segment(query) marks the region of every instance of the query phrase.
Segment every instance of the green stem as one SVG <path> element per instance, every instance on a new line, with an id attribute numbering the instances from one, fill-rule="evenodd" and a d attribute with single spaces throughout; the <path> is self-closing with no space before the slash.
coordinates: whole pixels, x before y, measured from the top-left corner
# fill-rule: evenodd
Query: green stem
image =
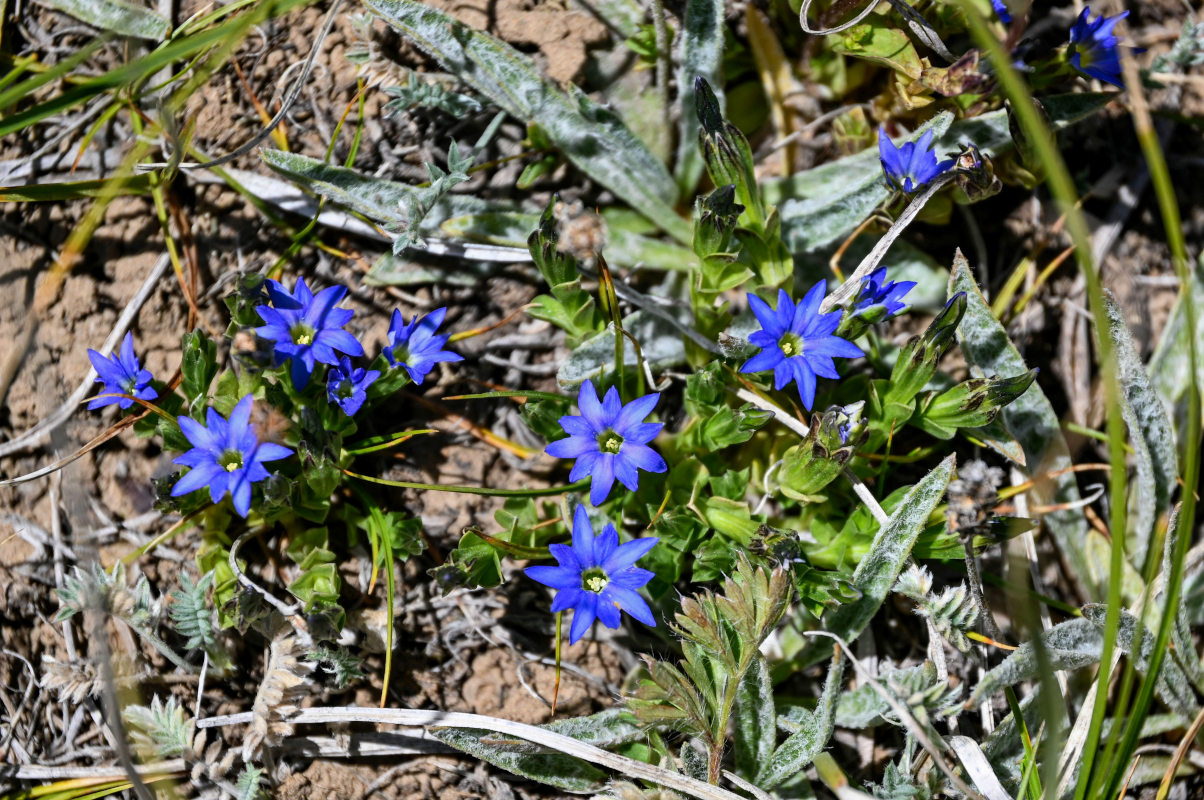
<path id="1" fill-rule="evenodd" d="M 352 456 L 361 455 L 388 449 L 396 445 L 400 444 L 417 435 L 439 433 L 437 429 L 421 429 L 417 430 L 406 431 L 396 435 L 385 435 L 366 438 L 352 447 L 344 448 L 344 454 Z"/>
<path id="2" fill-rule="evenodd" d="M 1046 169 L 1046 181 L 1066 219 L 1066 227 L 1075 246 L 1074 255 L 1085 281 L 1090 309 L 1098 334 L 1100 368 L 1104 382 L 1111 471 L 1109 482 L 1111 554 L 1105 626 L 1092 722 L 1082 756 L 1082 766 L 1074 800 L 1108 795 L 1090 792 L 1096 788 L 1098 772 L 1093 767 L 1107 705 L 1110 666 L 1119 630 L 1124 559 L 1124 526 L 1127 518 L 1126 497 L 1125 431 L 1119 403 L 1120 395 L 1102 288 L 1091 258 L 1091 241 L 1084 215 L 1078 207 L 1073 180 L 1058 150 L 1052 133 L 1043 122 L 1021 77 L 1012 66 L 1011 57 L 991 30 L 978 8 L 969 0 L 959 0 L 975 41 L 988 55 L 1003 91 L 1010 100 L 1017 120 L 1032 142 L 1038 156 Z M 1056 786 L 1057 759 L 1051 755 L 1059 744 L 1053 734 L 1044 739 L 1043 785 Z M 1047 720 L 1047 732 L 1053 733 L 1054 720 Z"/>
<path id="3" fill-rule="evenodd" d="M 1189 373 L 1186 430 L 1183 437 L 1184 452 L 1178 538 L 1170 560 L 1170 574 L 1164 576 L 1165 600 L 1148 664 L 1114 761 L 1122 767 L 1113 771 L 1105 796 L 1115 796 L 1140 736 L 1142 724 L 1152 702 L 1157 677 L 1169 646 L 1170 634 L 1179 606 L 1187 551 L 1191 543 L 1197 502 L 1196 495 L 1200 467 L 1201 401 L 1197 379 L 1196 309 L 1191 301 L 1193 276 L 1189 268 L 1180 215 L 1172 183 L 1162 149 L 1152 122 L 1136 66 L 1125 57 L 1125 81 L 1132 89 L 1130 94 L 1135 132 L 1150 171 L 1176 273 L 1179 277 L 1188 334 Z M 1140 625 L 1133 638 L 1133 649 L 1139 648 L 1142 633 Z M 1157 559 L 1150 557 L 1147 571 L 1152 575 Z M 1122 688 L 1122 696 L 1126 694 L 1127 685 Z"/>
<path id="4" fill-rule="evenodd" d="M 483 487 L 450 485 L 388 480 L 360 474 L 344 469 L 341 472 L 349 477 L 371 483 L 399 488 L 409 488 L 422 490 L 474 494 L 486 496 L 515 497 L 533 497 L 554 495 L 585 488 L 591 482 L 589 478 L 567 485 L 528 489 L 496 489 Z"/>
<path id="5" fill-rule="evenodd" d="M 560 394 L 536 391 L 519 391 L 506 390 L 490 392 L 449 396 L 442 398 L 444 401 L 518 397 L 533 399 L 540 399 L 570 401 L 573 399 Z"/>

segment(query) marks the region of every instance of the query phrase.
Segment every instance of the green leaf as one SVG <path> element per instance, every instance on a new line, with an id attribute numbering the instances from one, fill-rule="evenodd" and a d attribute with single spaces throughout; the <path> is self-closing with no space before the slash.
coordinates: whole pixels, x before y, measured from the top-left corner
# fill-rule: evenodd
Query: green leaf
<path id="1" fill-rule="evenodd" d="M 953 471 L 955 457 L 951 454 L 910 490 L 886 523 L 877 533 L 867 553 L 861 560 L 852 577 L 852 588 L 862 593 L 858 600 L 840 607 L 833 613 L 827 629 L 848 641 L 856 639 L 885 600 L 899 575 L 917 538 L 927 525 L 928 518 L 943 496 Z M 832 651 L 830 640 L 817 645 L 807 663 L 816 663 Z"/>
<path id="2" fill-rule="evenodd" d="M 1052 670 L 1072 670 L 1098 663 L 1102 655 L 1103 639 L 1100 628 L 1085 618 L 1075 618 L 1059 624 L 1040 634 Z M 996 667 L 988 672 L 975 686 L 966 707 L 976 705 L 1008 686 L 1037 677 L 1040 671 L 1036 648 L 1032 642 L 1024 642 Z"/>
<path id="3" fill-rule="evenodd" d="M 520 776 L 567 791 L 585 793 L 602 791 L 609 778 L 604 772 L 577 758 L 550 750 L 519 739 L 504 739 L 494 732 L 461 728 L 437 728 L 431 730 L 432 735 L 444 742 L 486 762 Z"/>
<path id="4" fill-rule="evenodd" d="M 121 36 L 162 42 L 172 30 L 169 21 L 149 9 L 119 0 L 41 0 L 48 6 L 97 28 L 115 33 Z"/>
<path id="5" fill-rule="evenodd" d="M 439 60 L 469 86 L 520 121 L 537 123 L 569 161 L 682 243 L 690 242 L 690 225 L 673 210 L 677 188 L 663 165 L 614 113 L 592 101 L 571 83 L 566 90 L 541 76 L 529 58 L 493 36 L 477 30 L 433 8 L 411 0 L 368 0 L 367 7 Z"/>
<path id="6" fill-rule="evenodd" d="M 818 249 L 844 239 L 890 196 L 890 192 L 883 178 L 877 148 L 871 148 L 796 174 L 783 180 L 767 182 L 764 188 L 766 202 L 778 203 L 783 238 L 791 252 L 797 254 Z M 953 124 L 951 113 L 940 113 L 905 140 L 914 142 L 925 130 L 934 129 L 938 154 L 957 149 L 966 141 L 975 143 L 984 155 L 994 157 L 1013 147 L 1005 110 L 999 110 Z M 1055 129 L 1061 129 L 1098 111 L 1114 97 L 1114 93 L 1091 94 L 1086 93 L 1045 98 L 1043 102 Z"/>
<path id="7" fill-rule="evenodd" d="M 710 84 L 722 108 L 724 102 L 721 68 L 725 36 L 723 0 L 686 0 L 680 48 L 680 65 L 677 76 L 679 91 L 678 143 L 674 176 L 682 197 L 689 197 L 697 185 L 705 168 L 698 141 L 699 124 L 693 89 L 695 78 L 702 77 Z"/>
<path id="8" fill-rule="evenodd" d="M 1174 438 L 1166 412 L 1154 390 L 1123 317 L 1123 312 L 1112 297 L 1106 297 L 1104 302 L 1109 322 L 1109 332 L 1116 353 L 1119 383 L 1122 391 L 1121 411 L 1131 435 L 1129 441 L 1134 453 L 1136 479 L 1133 484 L 1129 505 L 1130 519 L 1127 535 L 1130 562 L 1139 570 L 1144 568 L 1157 521 L 1169 513 L 1172 493 L 1178 478 L 1178 462 Z"/>
<path id="9" fill-rule="evenodd" d="M 955 256 L 949 291 L 967 293 L 967 308 L 957 333 L 967 360 L 987 374 L 1018 375 L 1029 369 L 1000 323 L 993 316 L 972 275 L 966 260 L 959 250 Z M 1072 463 L 1061 431 L 1059 418 L 1038 383 L 1034 382 L 1024 394 L 1004 409 L 1000 417 L 1008 430 L 1022 446 L 1025 454 L 1025 473 L 1031 477 L 1066 469 Z M 1058 546 L 1069 562 L 1072 579 L 1081 583 L 1088 597 L 1100 597 L 1107 580 L 1106 574 L 1101 574 L 1088 548 L 1109 550 L 1101 535 L 1090 528 L 1081 510 L 1070 508 L 1047 513 L 1044 518 Z M 1073 473 L 1065 472 L 1059 476 L 1038 482 L 1033 491 L 1042 505 L 1071 504 L 1081 500 Z"/>
<path id="10" fill-rule="evenodd" d="M 207 404 L 209 388 L 217 372 L 216 351 L 216 343 L 198 329 L 184 335 L 182 343 L 181 384 L 191 416 L 198 421 L 203 419 Z"/>
<path id="11" fill-rule="evenodd" d="M 737 687 L 735 710 L 734 750 L 737 772 L 748 778 L 753 778 L 766 768 L 774 749 L 777 724 L 773 693 L 773 686 L 768 665 L 764 657 L 758 653 Z"/>
<path id="12" fill-rule="evenodd" d="M 823 749 L 831 737 L 835 726 L 837 701 L 841 693 L 845 656 L 837 654 L 829 668 L 822 692 L 814 712 L 800 708 L 794 718 L 797 729 L 776 749 L 765 768 L 753 782 L 761 788 L 770 789 L 781 784 L 806 768 Z"/>
<path id="13" fill-rule="evenodd" d="M 924 66 L 919 56 L 907 35 L 902 29 L 884 16 L 872 15 L 868 20 L 832 37 L 832 50 L 836 52 L 883 65 L 904 74 L 913 81 L 920 79 Z"/>

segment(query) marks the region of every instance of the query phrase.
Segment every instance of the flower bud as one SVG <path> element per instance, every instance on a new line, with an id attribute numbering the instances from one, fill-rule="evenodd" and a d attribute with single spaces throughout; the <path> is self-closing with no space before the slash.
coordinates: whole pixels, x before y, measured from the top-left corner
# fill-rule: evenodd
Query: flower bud
<path id="1" fill-rule="evenodd" d="M 756 183 L 751 149 L 747 140 L 740 130 L 724 119 L 716 97 L 704 78 L 698 77 L 695 81 L 695 102 L 700 123 L 699 142 L 709 175 L 716 186 L 733 185 L 737 196 L 758 228 L 764 223 L 765 215 Z"/>
<path id="2" fill-rule="evenodd" d="M 1043 181 L 1045 176 L 1045 168 L 1035 145 L 1016 117 L 1011 102 L 1005 102 L 1010 136 L 1015 143 L 1017 159 L 1020 165 L 1033 176 L 1034 184 Z M 1044 107 L 1035 97 L 1032 101 L 1046 131 L 1052 131 L 1052 124 Z"/>
<path id="3" fill-rule="evenodd" d="M 959 292 L 952 297 L 944 308 L 931 323 L 922 336 L 912 338 L 901 350 L 893 370 L 884 402 L 909 403 L 924 387 L 935 373 L 940 360 L 952 343 L 958 326 L 967 307 L 967 300 L 964 292 Z"/>
<path id="4" fill-rule="evenodd" d="M 732 183 L 718 188 L 709 194 L 698 198 L 695 210 L 696 220 L 694 228 L 693 247 L 696 254 L 701 258 L 727 252 L 727 247 L 730 236 L 744 207 L 734 201 L 735 187 Z"/>
<path id="5" fill-rule="evenodd" d="M 981 378 L 968 380 L 940 393 L 929 393 L 920 398 L 916 412 L 911 422 L 933 436 L 943 439 L 952 438 L 959 428 L 978 428 L 991 423 L 998 415 L 1002 409 L 1023 394 L 1033 382 L 1038 371 L 1034 369 L 1011 378 Z"/>
<path id="6" fill-rule="evenodd" d="M 955 188 L 953 196 L 955 202 L 966 205 L 978 202 L 999 193 L 1002 188 L 1002 183 L 994 173 L 991 161 L 987 157 L 983 156 L 974 144 L 968 143 L 957 157 L 955 168 L 959 174 L 954 182 Z"/>
<path id="7" fill-rule="evenodd" d="M 845 407 L 831 406 L 822 416 L 818 414 L 813 416 L 811 429 L 802 443 L 789 449 L 784 456 L 780 476 L 782 494 L 793 499 L 811 502 L 823 499 L 819 492 L 834 479 L 867 436 L 867 421 L 863 416 L 864 402 L 857 402 Z"/>

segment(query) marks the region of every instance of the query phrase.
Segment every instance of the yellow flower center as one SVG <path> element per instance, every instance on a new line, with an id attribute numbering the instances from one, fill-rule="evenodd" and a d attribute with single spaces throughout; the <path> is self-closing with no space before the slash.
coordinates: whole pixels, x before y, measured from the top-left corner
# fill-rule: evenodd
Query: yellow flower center
<path id="1" fill-rule="evenodd" d="M 592 568 L 583 572 L 582 579 L 582 584 L 583 588 L 594 593 L 601 593 L 610 581 L 604 571 L 599 568 Z"/>
<path id="2" fill-rule="evenodd" d="M 612 433 L 604 438 L 601 449 L 606 452 L 616 454 L 620 451 L 623 440 L 617 435 Z"/>
<path id="3" fill-rule="evenodd" d="M 779 348 L 785 357 L 789 358 L 803 353 L 803 340 L 797 335 L 792 333 L 788 333 L 783 336 L 779 342 Z"/>

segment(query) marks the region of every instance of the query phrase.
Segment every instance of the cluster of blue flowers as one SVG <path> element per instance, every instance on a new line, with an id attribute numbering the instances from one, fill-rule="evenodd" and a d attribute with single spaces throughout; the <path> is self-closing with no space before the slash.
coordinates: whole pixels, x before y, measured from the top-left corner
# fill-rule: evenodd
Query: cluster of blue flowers
<path id="1" fill-rule="evenodd" d="M 351 417 L 364 404 L 366 388 L 380 376 L 380 371 L 354 368 L 349 357 L 364 355 L 363 347 L 344 327 L 353 315 L 353 311 L 334 307 L 346 296 L 347 287 L 333 286 L 314 294 L 300 277 L 292 293 L 279 282 L 269 279 L 266 288 L 272 306 L 261 306 L 256 310 L 265 324 L 254 331 L 261 338 L 274 343 L 273 352 L 277 366 L 289 361 L 293 387 L 304 390 L 318 361 L 331 366 L 327 387 L 328 401 L 339 406 Z M 462 356 L 442 349 L 450 337 L 435 334 L 446 315 L 446 308 L 440 308 L 425 316 L 416 316 L 407 326 L 399 310 L 394 310 L 388 333 L 389 344 L 381 350 L 391 366 L 404 368 L 412 380 L 420 385 L 437 362 L 462 360 Z"/>
<path id="2" fill-rule="evenodd" d="M 366 403 L 368 387 L 380 377 L 382 372 L 355 366 L 351 359 L 365 355 L 362 344 L 345 329 L 354 312 L 336 307 L 348 291 L 339 285 L 313 293 L 301 277 L 291 292 L 278 281 L 268 279 L 266 286 L 269 304 L 256 309 L 264 325 L 253 329 L 260 338 L 272 342 L 276 366 L 289 362 L 291 385 L 299 392 L 307 386 L 318 363 L 328 364 L 326 399 L 351 417 Z M 181 431 L 193 447 L 172 462 L 190 468 L 170 492 L 176 498 L 207 487 L 215 505 L 228 493 L 236 512 L 245 519 L 250 510 L 251 485 L 268 477 L 264 463 L 288 458 L 294 451 L 279 444 L 261 441 L 251 422 L 253 399 L 247 394 L 234 406 L 228 418 L 208 407 L 205 425 L 183 415 L 177 419 Z M 393 368 L 403 368 L 414 383 L 421 384 L 437 362 L 462 360 L 462 356 L 443 349 L 450 337 L 436 333 L 446 314 L 445 307 L 405 323 L 398 310 L 394 310 L 383 355 Z M 127 332 L 118 354 L 107 358 L 93 349 L 87 352 L 103 386 L 103 395 L 89 402 L 90 410 L 116 403 L 122 410 L 130 408 L 137 398 L 148 402 L 158 397 L 149 371 L 142 369 L 134 353 L 132 336 Z"/>
<path id="3" fill-rule="evenodd" d="M 613 525 L 607 524 L 600 535 L 595 537 L 584 505 L 579 504 L 573 516 L 572 546 L 550 545 L 559 566 L 536 566 L 524 570 L 531 579 L 557 590 L 551 611 L 573 610 L 569 643 L 576 643 L 597 619 L 610 629 L 619 627 L 621 610 L 647 625 L 656 626 L 650 610 L 638 592 L 655 574 L 633 565 L 659 542 L 657 537 L 644 537 L 621 545 Z M 545 451 L 554 457 L 576 459 L 569 480 L 591 479 L 589 502 L 596 507 L 607 499 L 616 479 L 630 491 L 638 490 L 639 471 L 662 473 L 668 469 L 664 459 L 648 445 L 663 429 L 663 423 L 645 422 L 661 396 L 655 392 L 623 404 L 616 387 L 610 387 L 600 401 L 592 379 L 580 385 L 577 403 L 581 415 L 564 415 L 559 421 L 568 437 L 550 443 Z"/>

